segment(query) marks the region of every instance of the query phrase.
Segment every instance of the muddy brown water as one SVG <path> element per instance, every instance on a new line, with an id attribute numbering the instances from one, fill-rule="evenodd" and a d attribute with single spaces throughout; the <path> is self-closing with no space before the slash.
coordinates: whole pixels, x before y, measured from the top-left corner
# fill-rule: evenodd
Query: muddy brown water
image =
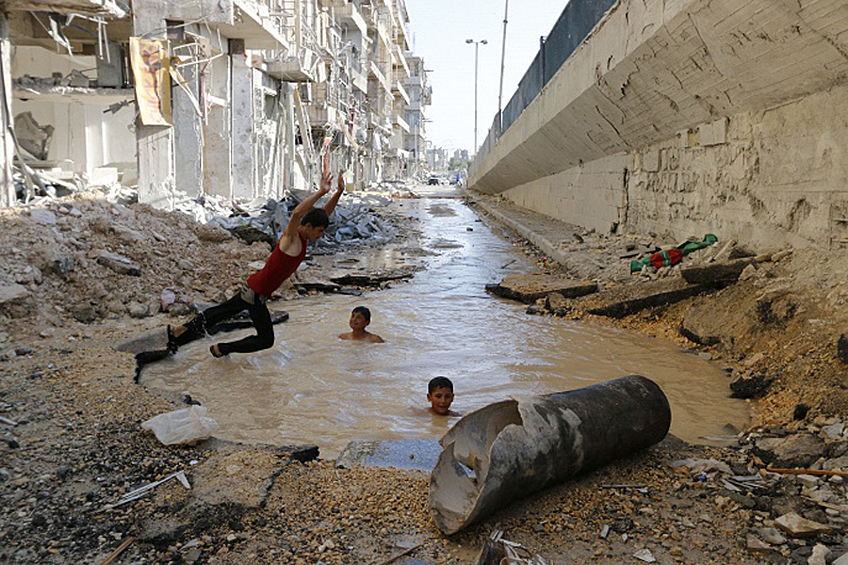
<path id="1" fill-rule="evenodd" d="M 748 421 L 747 403 L 728 398 L 728 379 L 718 362 L 708 362 L 665 341 L 578 321 L 527 315 L 523 305 L 487 295 L 484 284 L 499 281 L 505 274 L 532 271 L 533 262 L 501 235 L 484 224 L 460 200 L 429 198 L 403 201 L 404 213 L 420 219 L 421 240 L 389 246 L 365 255 L 339 255 L 322 258 L 341 269 L 400 263 L 424 256 L 428 267 L 409 282 L 360 296 L 322 295 L 273 304 L 290 312 L 290 321 L 276 327 L 276 343 L 271 350 L 216 360 L 208 352 L 212 337 L 182 348 L 174 358 L 145 367 L 143 383 L 152 389 L 172 393 L 186 392 L 204 404 L 221 425 L 217 437 L 241 442 L 270 444 L 315 443 L 325 458 L 335 457 L 351 439 L 439 438 L 456 419 L 432 416 L 426 412 L 426 384 L 433 376 L 446 375 L 454 382 L 456 399 L 452 408 L 464 414 L 510 396 L 550 393 L 573 389 L 630 374 L 641 374 L 659 383 L 670 401 L 673 417 L 671 432 L 689 442 L 714 442 L 729 435 L 727 424 L 741 429 Z M 350 310 L 357 305 L 368 305 L 373 315 L 370 330 L 381 335 L 387 343 L 378 345 L 338 340 L 337 335 L 346 331 Z M 228 335 L 224 340 L 239 339 L 247 331 Z"/>

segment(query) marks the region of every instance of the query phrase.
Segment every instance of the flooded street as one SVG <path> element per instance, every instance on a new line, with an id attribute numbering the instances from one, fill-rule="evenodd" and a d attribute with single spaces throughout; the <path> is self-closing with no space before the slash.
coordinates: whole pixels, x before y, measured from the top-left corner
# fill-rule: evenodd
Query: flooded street
<path id="1" fill-rule="evenodd" d="M 453 409 L 464 414 L 506 397 L 564 391 L 631 374 L 642 374 L 658 382 L 670 400 L 673 417 L 671 432 L 688 441 L 727 435 L 726 423 L 742 428 L 748 419 L 746 403 L 728 398 L 727 378 L 718 365 L 683 352 L 674 344 L 614 329 L 557 318 L 526 315 L 524 305 L 489 296 L 483 287 L 510 273 L 525 273 L 535 268 L 530 259 L 480 219 L 457 198 L 426 198 L 399 201 L 403 215 L 420 219 L 420 250 L 406 240 L 374 253 L 396 259 L 428 253 L 427 267 L 407 283 L 397 283 L 387 290 L 356 295 L 319 295 L 270 305 L 290 312 L 290 321 L 276 327 L 276 343 L 272 350 L 215 361 L 208 353 L 212 338 L 184 347 L 175 358 L 148 366 L 141 381 L 151 389 L 177 393 L 186 392 L 207 406 L 220 425 L 219 438 L 244 442 L 273 444 L 316 443 L 323 457 L 334 457 L 351 439 L 436 438 L 444 433 L 452 421 L 426 413 L 427 382 L 436 375 L 448 376 L 454 382 L 456 397 Z M 387 341 L 378 345 L 338 340 L 337 335 L 346 331 L 351 308 L 362 304 L 372 309 L 371 330 Z M 319 258 L 340 267 L 365 267 L 371 258 L 341 255 Z M 242 336 L 231 334 L 222 339 L 229 341 Z"/>

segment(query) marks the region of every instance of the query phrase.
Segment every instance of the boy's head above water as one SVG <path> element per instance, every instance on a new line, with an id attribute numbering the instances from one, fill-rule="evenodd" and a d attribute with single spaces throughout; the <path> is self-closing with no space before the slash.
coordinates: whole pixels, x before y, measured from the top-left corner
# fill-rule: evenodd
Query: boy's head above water
<path id="1" fill-rule="evenodd" d="M 431 404 L 429 412 L 439 415 L 448 415 L 450 412 L 450 407 L 454 398 L 453 385 L 449 379 L 442 376 L 432 378 L 428 385 L 428 390 L 427 399 Z"/>
<path id="2" fill-rule="evenodd" d="M 357 306 L 352 310 L 349 324 L 352 330 L 360 329 L 364 330 L 370 323 L 371 319 L 371 312 L 366 306 Z"/>

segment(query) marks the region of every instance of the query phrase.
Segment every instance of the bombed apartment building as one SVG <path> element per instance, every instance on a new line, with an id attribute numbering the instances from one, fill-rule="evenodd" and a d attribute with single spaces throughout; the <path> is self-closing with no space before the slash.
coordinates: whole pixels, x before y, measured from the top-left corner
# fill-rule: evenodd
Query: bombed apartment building
<path id="1" fill-rule="evenodd" d="M 139 201 L 170 210 L 178 201 L 208 195 L 231 199 L 281 198 L 288 189 L 309 188 L 325 168 L 346 170 L 349 184 L 359 187 L 424 175 L 415 152 L 407 149 L 412 126 L 404 119 L 414 101 L 407 91 L 410 72 L 409 16 L 402 0 L 84 0 L 9 0 L 0 3 L 3 91 L 2 206 L 42 196 L 58 196 L 88 187 L 120 185 L 136 189 Z"/>

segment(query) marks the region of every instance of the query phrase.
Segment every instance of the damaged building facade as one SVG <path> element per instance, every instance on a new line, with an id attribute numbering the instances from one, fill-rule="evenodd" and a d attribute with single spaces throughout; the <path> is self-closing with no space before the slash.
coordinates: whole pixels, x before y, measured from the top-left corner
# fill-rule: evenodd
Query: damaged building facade
<path id="1" fill-rule="evenodd" d="M 2 207 L 42 194 L 60 193 L 91 185 L 137 186 L 139 201 L 169 210 L 180 200 L 210 195 L 231 199 L 281 198 L 288 189 L 310 188 L 325 168 L 346 170 L 348 184 L 361 187 L 387 180 L 406 180 L 426 173 L 426 154 L 406 149 L 423 142 L 424 128 L 413 130 L 407 119 L 411 107 L 424 125 L 423 112 L 430 96 L 425 73 L 415 78 L 409 33 L 409 18 L 404 0 L 9 0 L 0 3 L 4 105 Z M 410 94 L 409 81 L 416 82 L 415 102 Z M 407 141 L 413 135 L 423 136 L 417 143 Z"/>

